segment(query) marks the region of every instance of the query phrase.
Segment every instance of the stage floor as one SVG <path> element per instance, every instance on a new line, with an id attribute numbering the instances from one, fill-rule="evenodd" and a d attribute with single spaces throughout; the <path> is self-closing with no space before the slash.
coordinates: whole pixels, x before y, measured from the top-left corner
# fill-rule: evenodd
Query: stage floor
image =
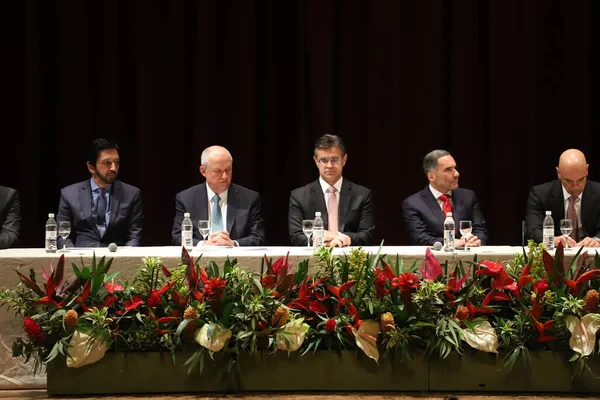
<path id="1" fill-rule="evenodd" d="M 455 393 L 451 394 L 443 393 L 398 393 L 378 394 L 356 393 L 333 393 L 329 394 L 309 393 L 298 394 L 280 393 L 251 394 L 247 395 L 240 394 L 205 396 L 196 394 L 182 395 L 138 395 L 79 397 L 49 397 L 45 390 L 5 390 L 0 392 L 0 400 L 11 399 L 30 400 L 46 399 L 63 400 L 93 400 L 97 399 L 108 400 L 141 399 L 164 400 L 170 399 L 185 400 L 214 400 L 221 399 L 264 400 L 369 400 L 411 400 L 415 399 L 424 400 L 487 400 L 491 398 L 501 400 L 517 399 L 522 400 L 553 400 L 597 398 L 596 394 L 577 396 L 572 394 L 563 396 L 548 395 L 542 394 L 536 396 L 512 394 L 508 395 L 489 393 L 476 394 L 468 393 Z"/>

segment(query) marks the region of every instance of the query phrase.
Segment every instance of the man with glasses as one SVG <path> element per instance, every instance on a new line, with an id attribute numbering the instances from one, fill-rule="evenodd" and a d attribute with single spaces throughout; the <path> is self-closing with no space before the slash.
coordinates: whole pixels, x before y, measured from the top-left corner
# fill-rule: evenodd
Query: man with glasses
<path id="1" fill-rule="evenodd" d="M 302 220 L 315 219 L 315 212 L 320 211 L 323 219 L 325 230 L 324 235 L 325 245 L 333 247 L 356 246 L 370 246 L 375 227 L 372 203 L 371 191 L 365 187 L 353 183 L 341 176 L 348 157 L 344 142 L 339 136 L 327 134 L 316 140 L 313 159 L 320 175 L 317 180 L 305 186 L 296 189 L 291 192 L 289 203 L 288 224 L 291 245 L 300 246 L 306 246 L 306 237 L 302 229 Z"/>
<path id="2" fill-rule="evenodd" d="M 466 237 L 459 237 L 454 244 L 458 247 L 463 247 L 466 243 L 469 247 L 473 247 L 485 245 L 487 241 L 487 233 L 486 224 L 477 199 L 475 193 L 471 190 L 458 187 L 459 173 L 456 167 L 456 162 L 449 152 L 445 150 L 433 150 L 423 158 L 423 169 L 429 183 L 424 189 L 410 196 L 403 201 L 403 215 L 406 228 L 412 245 L 422 245 L 431 246 L 438 242 L 443 243 L 444 222 L 447 212 L 452 212 L 456 228 L 461 220 L 468 220 L 472 222 L 472 233 Z"/>
<path id="3" fill-rule="evenodd" d="M 588 180 L 588 166 L 585 156 L 579 149 L 568 149 L 561 154 L 556 170 L 558 179 L 533 187 L 530 192 L 526 210 L 527 237 L 539 243 L 543 240 L 542 224 L 546 211 L 551 211 L 554 222 L 555 236 L 554 241 L 556 245 L 565 239 L 560 230 L 560 219 L 571 219 L 573 228 L 571 233 L 567 238 L 569 246 L 586 247 L 600 247 L 600 183 Z"/>
<path id="4" fill-rule="evenodd" d="M 90 179 L 66 187 L 61 190 L 61 194 L 57 222 L 70 221 L 71 225 L 71 232 L 67 239 L 67 247 L 106 247 L 112 243 L 122 246 L 139 246 L 141 240 L 143 221 L 141 192 L 138 188 L 117 180 L 120 162 L 118 145 L 105 139 L 97 139 L 93 141 L 86 159 L 87 168 L 91 175 Z"/>

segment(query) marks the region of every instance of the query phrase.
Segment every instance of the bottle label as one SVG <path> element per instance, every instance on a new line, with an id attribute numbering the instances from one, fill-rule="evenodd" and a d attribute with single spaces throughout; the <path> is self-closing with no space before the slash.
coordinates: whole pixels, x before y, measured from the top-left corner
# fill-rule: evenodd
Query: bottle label
<path id="1" fill-rule="evenodd" d="M 444 250 L 447 251 L 454 251 L 454 231 L 452 230 L 445 230 L 444 233 Z"/>
<path id="2" fill-rule="evenodd" d="M 554 229 L 553 227 L 551 228 L 544 228 L 543 231 L 543 243 L 546 249 L 550 250 L 554 249 Z"/>
<path id="3" fill-rule="evenodd" d="M 46 237 L 45 235 L 46 240 L 56 240 L 57 238 L 57 232 L 55 231 L 46 231 Z"/>

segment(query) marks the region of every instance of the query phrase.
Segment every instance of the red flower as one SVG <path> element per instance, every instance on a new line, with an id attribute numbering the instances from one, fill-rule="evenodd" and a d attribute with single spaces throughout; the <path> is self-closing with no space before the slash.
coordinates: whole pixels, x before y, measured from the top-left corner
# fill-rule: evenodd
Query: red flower
<path id="1" fill-rule="evenodd" d="M 151 294 L 148 299 L 147 302 L 148 307 L 152 308 L 160 304 L 161 300 L 159 294 L 157 290 L 152 290 Z"/>
<path id="2" fill-rule="evenodd" d="M 336 319 L 328 319 L 326 323 L 325 330 L 328 333 L 334 333 L 336 329 L 337 324 L 335 320 Z"/>
<path id="3" fill-rule="evenodd" d="M 389 291 L 385 286 L 387 282 L 387 277 L 383 272 L 379 272 L 379 273 L 376 277 L 374 284 L 376 291 L 376 298 L 379 299 L 389 294 Z"/>
<path id="4" fill-rule="evenodd" d="M 394 289 L 399 287 L 401 292 L 409 292 L 413 289 L 417 288 L 419 285 L 419 276 L 411 272 L 401 273 L 398 277 L 394 277 L 392 281 L 392 285 Z"/>
<path id="5" fill-rule="evenodd" d="M 429 248 L 426 249 L 426 254 L 422 269 L 420 271 L 424 279 L 432 281 L 438 278 L 443 272 L 440 264 L 433 254 Z"/>
<path id="6" fill-rule="evenodd" d="M 581 275 L 576 281 L 570 280 L 566 280 L 565 283 L 575 294 L 577 297 L 581 288 L 582 283 L 592 280 L 600 278 L 600 269 L 594 269 L 586 272 Z"/>
<path id="7" fill-rule="evenodd" d="M 105 283 L 105 286 L 108 292 L 108 293 L 112 294 L 116 291 L 123 291 L 124 289 L 124 287 L 122 285 L 110 283 Z"/>
<path id="8" fill-rule="evenodd" d="M 537 282 L 533 285 L 533 289 L 535 293 L 536 293 L 538 297 L 542 297 L 549 288 L 549 286 L 546 279 L 544 279 Z"/>
<path id="9" fill-rule="evenodd" d="M 124 302 L 125 307 L 126 311 L 128 311 L 136 308 L 140 305 L 144 304 L 144 302 L 140 296 L 136 295 L 131 299 Z"/>
<path id="10" fill-rule="evenodd" d="M 46 341 L 44 333 L 40 326 L 30 317 L 26 317 L 24 320 L 24 329 L 28 336 L 34 343 L 39 344 L 44 344 Z"/>
<path id="11" fill-rule="evenodd" d="M 203 292 L 204 296 L 208 297 L 218 302 L 220 301 L 224 290 L 226 286 L 227 281 L 220 278 L 212 278 L 204 282 L 206 283 Z"/>

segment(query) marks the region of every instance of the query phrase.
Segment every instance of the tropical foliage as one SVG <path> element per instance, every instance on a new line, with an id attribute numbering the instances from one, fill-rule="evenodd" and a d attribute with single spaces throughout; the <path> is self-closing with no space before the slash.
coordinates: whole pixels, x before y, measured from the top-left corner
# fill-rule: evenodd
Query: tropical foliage
<path id="1" fill-rule="evenodd" d="M 45 363 L 62 354 L 70 367 L 79 367 L 100 360 L 107 351 L 162 351 L 186 358 L 189 371 L 202 370 L 211 359 L 223 358 L 232 368 L 239 353 L 297 351 L 307 355 L 318 350 L 363 352 L 375 362 L 389 353 L 408 357 L 416 349 L 430 356 L 444 358 L 453 352 L 462 353 L 468 349 L 502 354 L 509 368 L 519 359 L 527 361 L 530 352 L 537 350 L 569 351 L 579 367 L 586 368 L 586 361 L 597 347 L 596 333 L 600 326 L 598 310 L 600 278 L 600 258 L 580 251 L 569 265 L 564 265 L 563 249 L 560 245 L 553 256 L 531 241 L 513 260 L 501 264 L 490 260 L 459 263 L 451 272 L 427 250 L 423 263 L 407 265 L 401 259 L 382 254 L 369 254 L 357 247 L 344 256 L 333 256 L 330 248 L 317 250 L 315 264 L 310 270 L 308 259 L 295 263 L 285 257 L 274 261 L 264 257 L 260 273 L 245 271 L 234 258 L 221 265 L 192 258 L 183 248 L 181 264 L 168 268 L 156 257 L 145 257 L 133 281 L 120 280 L 117 272 L 110 272 L 111 260 L 94 258 L 90 266 L 72 264 L 73 274 L 66 280 L 64 255 L 47 271 L 42 269 L 42 279 L 31 269 L 27 275 L 17 270 L 21 281 L 18 287 L 0 291 L 0 302 L 23 318 L 24 335 L 13 342 L 13 355 L 33 361 L 36 372 Z"/>

